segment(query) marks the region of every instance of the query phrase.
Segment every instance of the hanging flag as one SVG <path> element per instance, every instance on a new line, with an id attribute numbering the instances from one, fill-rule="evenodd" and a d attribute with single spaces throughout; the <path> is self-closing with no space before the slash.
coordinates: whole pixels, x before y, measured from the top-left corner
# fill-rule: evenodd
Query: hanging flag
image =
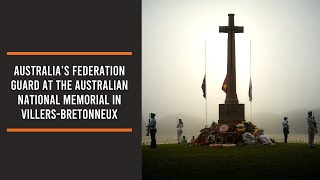
<path id="1" fill-rule="evenodd" d="M 227 93 L 227 76 L 226 76 L 222 86 L 222 90 L 226 93 Z"/>
<path id="2" fill-rule="evenodd" d="M 249 90 L 248 94 L 249 96 L 249 101 L 253 102 L 252 101 L 252 83 L 251 78 L 250 76 Z"/>
<path id="3" fill-rule="evenodd" d="M 203 97 L 206 98 L 206 76 L 204 76 L 203 82 L 201 87 L 203 91 Z"/>

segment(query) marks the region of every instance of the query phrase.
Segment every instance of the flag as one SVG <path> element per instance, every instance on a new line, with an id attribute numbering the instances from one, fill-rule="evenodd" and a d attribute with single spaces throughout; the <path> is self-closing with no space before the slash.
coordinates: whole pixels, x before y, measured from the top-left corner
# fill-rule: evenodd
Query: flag
<path id="1" fill-rule="evenodd" d="M 222 86 L 222 90 L 226 93 L 227 93 L 227 76 L 226 76 Z"/>
<path id="2" fill-rule="evenodd" d="M 249 97 L 249 101 L 253 102 L 252 101 L 252 83 L 251 78 L 250 76 L 249 90 L 248 95 Z"/>
<path id="3" fill-rule="evenodd" d="M 203 82 L 201 87 L 203 92 L 203 97 L 206 98 L 206 76 L 204 76 Z"/>

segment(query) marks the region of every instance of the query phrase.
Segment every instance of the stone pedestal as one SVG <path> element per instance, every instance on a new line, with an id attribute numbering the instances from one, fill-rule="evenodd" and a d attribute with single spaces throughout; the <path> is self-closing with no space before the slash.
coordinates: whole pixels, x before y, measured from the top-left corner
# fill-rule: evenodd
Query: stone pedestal
<path id="1" fill-rule="evenodd" d="M 218 124 L 223 124 L 236 123 L 240 123 L 244 121 L 245 119 L 245 108 L 244 104 L 219 104 L 219 117 Z"/>

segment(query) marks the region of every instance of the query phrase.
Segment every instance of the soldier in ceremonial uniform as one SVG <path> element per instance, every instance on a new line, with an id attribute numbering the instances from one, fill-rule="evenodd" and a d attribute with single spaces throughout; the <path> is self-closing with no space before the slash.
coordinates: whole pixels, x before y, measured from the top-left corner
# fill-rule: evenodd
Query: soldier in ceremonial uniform
<path id="1" fill-rule="evenodd" d="M 312 111 L 310 111 L 309 110 L 307 119 L 308 129 L 308 141 L 309 147 L 314 148 L 315 146 L 314 147 L 314 142 L 315 126 L 315 119 L 313 115 L 312 117 Z"/>
<path id="2" fill-rule="evenodd" d="M 286 117 L 284 117 L 284 119 L 282 123 L 283 127 L 284 139 L 284 143 L 287 143 L 288 133 L 289 135 L 289 129 L 288 118 Z"/>
<path id="3" fill-rule="evenodd" d="M 178 144 L 181 144 L 182 143 L 182 139 L 183 129 L 182 131 L 183 127 L 183 124 L 182 119 L 179 119 L 179 121 L 177 125 L 177 132 Z"/>
<path id="4" fill-rule="evenodd" d="M 156 140 L 155 136 L 156 136 L 157 129 L 156 128 L 156 117 L 155 119 L 156 114 L 152 113 L 151 112 L 151 116 L 149 120 L 149 125 L 148 123 L 151 139 L 151 143 L 150 148 L 157 148 Z"/>

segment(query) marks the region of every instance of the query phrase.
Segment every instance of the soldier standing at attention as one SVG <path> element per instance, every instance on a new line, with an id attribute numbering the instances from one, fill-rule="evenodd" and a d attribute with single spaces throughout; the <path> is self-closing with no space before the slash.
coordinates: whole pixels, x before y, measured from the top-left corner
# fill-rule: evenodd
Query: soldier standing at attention
<path id="1" fill-rule="evenodd" d="M 288 118 L 286 117 L 284 117 L 284 119 L 282 123 L 283 127 L 284 139 L 284 143 L 287 143 L 287 140 L 289 132 Z"/>
<path id="2" fill-rule="evenodd" d="M 177 125 L 177 132 L 178 144 L 181 144 L 182 143 L 182 139 L 183 129 L 182 131 L 183 127 L 183 124 L 182 119 L 179 119 L 179 121 Z"/>
<path id="3" fill-rule="evenodd" d="M 315 119 L 313 115 L 312 117 L 312 111 L 310 111 L 309 110 L 307 119 L 308 129 L 308 143 L 310 148 L 314 148 L 315 147 L 314 144 L 314 139 L 315 129 L 314 124 L 315 126 Z"/>
<path id="4" fill-rule="evenodd" d="M 156 126 L 156 122 L 155 115 L 157 114 L 151 113 L 151 116 L 149 120 L 149 128 L 151 139 L 151 143 L 150 148 L 157 148 L 156 140 L 155 136 L 157 131 Z"/>

